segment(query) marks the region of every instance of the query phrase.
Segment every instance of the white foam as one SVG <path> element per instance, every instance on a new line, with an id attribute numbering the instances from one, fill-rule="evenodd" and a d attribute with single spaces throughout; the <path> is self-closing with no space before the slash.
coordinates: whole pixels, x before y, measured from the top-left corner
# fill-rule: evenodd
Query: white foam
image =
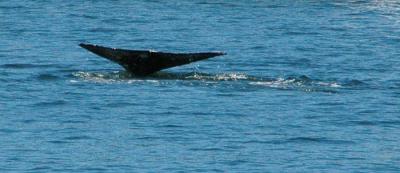
<path id="1" fill-rule="evenodd" d="M 331 83 L 325 82 L 317 82 L 316 84 L 323 86 L 333 87 L 334 88 L 338 88 L 343 87 L 341 85 L 335 82 Z"/>
<path id="2" fill-rule="evenodd" d="M 195 73 L 195 74 L 190 76 L 186 76 L 185 79 L 189 79 L 204 80 L 224 81 L 239 80 L 244 80 L 248 79 L 247 75 L 240 73 L 226 73 L 214 75 L 204 75 Z"/>

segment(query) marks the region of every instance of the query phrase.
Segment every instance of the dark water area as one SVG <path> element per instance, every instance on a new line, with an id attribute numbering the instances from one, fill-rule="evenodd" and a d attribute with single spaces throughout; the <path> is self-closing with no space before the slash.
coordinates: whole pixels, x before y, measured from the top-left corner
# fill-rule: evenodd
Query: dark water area
<path id="1" fill-rule="evenodd" d="M 0 1 L 0 172 L 400 172 L 400 3 L 396 1 L 222 1 L 126 1 L 21 1 Z M 77 45 L 82 42 L 120 48 L 180 52 L 225 51 L 227 55 L 183 66 L 165 70 L 147 77 L 134 77 L 117 65 L 90 53 Z"/>

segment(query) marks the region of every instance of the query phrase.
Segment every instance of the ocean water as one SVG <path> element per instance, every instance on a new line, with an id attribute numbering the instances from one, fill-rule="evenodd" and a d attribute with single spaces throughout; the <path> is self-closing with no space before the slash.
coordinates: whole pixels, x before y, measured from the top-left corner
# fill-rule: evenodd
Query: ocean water
<path id="1" fill-rule="evenodd" d="M 51 0 L 35 1 L 22 0 L 18 1 L 0 1 L 0 172 L 400 172 L 400 2 L 392 0 L 300 1 L 234 1 L 182 0 L 160 1 L 156 0 L 72 1 Z M 120 48 L 180 52 L 225 51 L 228 55 L 162 71 L 148 77 L 132 77 L 119 66 L 82 49 L 77 45 L 82 42 Z"/>

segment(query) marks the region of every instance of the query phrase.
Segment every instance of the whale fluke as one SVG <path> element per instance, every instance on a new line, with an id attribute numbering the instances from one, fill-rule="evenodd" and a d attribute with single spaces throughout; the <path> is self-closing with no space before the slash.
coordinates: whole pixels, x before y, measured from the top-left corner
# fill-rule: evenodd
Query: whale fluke
<path id="1" fill-rule="evenodd" d="M 132 74 L 141 76 L 148 75 L 161 70 L 194 62 L 210 58 L 217 56 L 226 55 L 222 52 L 214 52 L 192 53 L 174 53 L 158 52 L 143 50 L 133 50 L 110 48 L 96 45 L 88 44 L 84 44 L 82 43 L 78 45 L 100 56 L 117 63 L 123 67 Z"/>

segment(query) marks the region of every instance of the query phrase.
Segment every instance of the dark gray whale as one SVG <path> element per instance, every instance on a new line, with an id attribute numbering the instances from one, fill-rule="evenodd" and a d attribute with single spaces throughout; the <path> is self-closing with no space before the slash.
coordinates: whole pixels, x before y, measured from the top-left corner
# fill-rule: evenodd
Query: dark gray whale
<path id="1" fill-rule="evenodd" d="M 112 61 L 117 63 L 123 67 L 128 71 L 133 74 L 139 76 L 143 76 L 148 75 L 161 70 L 194 62 L 206 59 L 217 56 L 226 55 L 222 52 L 215 52 L 193 53 L 175 53 L 157 52 L 142 50 L 133 50 L 110 48 L 96 45 L 86 44 L 82 43 L 78 45 L 88 50 L 93 53 Z"/>

